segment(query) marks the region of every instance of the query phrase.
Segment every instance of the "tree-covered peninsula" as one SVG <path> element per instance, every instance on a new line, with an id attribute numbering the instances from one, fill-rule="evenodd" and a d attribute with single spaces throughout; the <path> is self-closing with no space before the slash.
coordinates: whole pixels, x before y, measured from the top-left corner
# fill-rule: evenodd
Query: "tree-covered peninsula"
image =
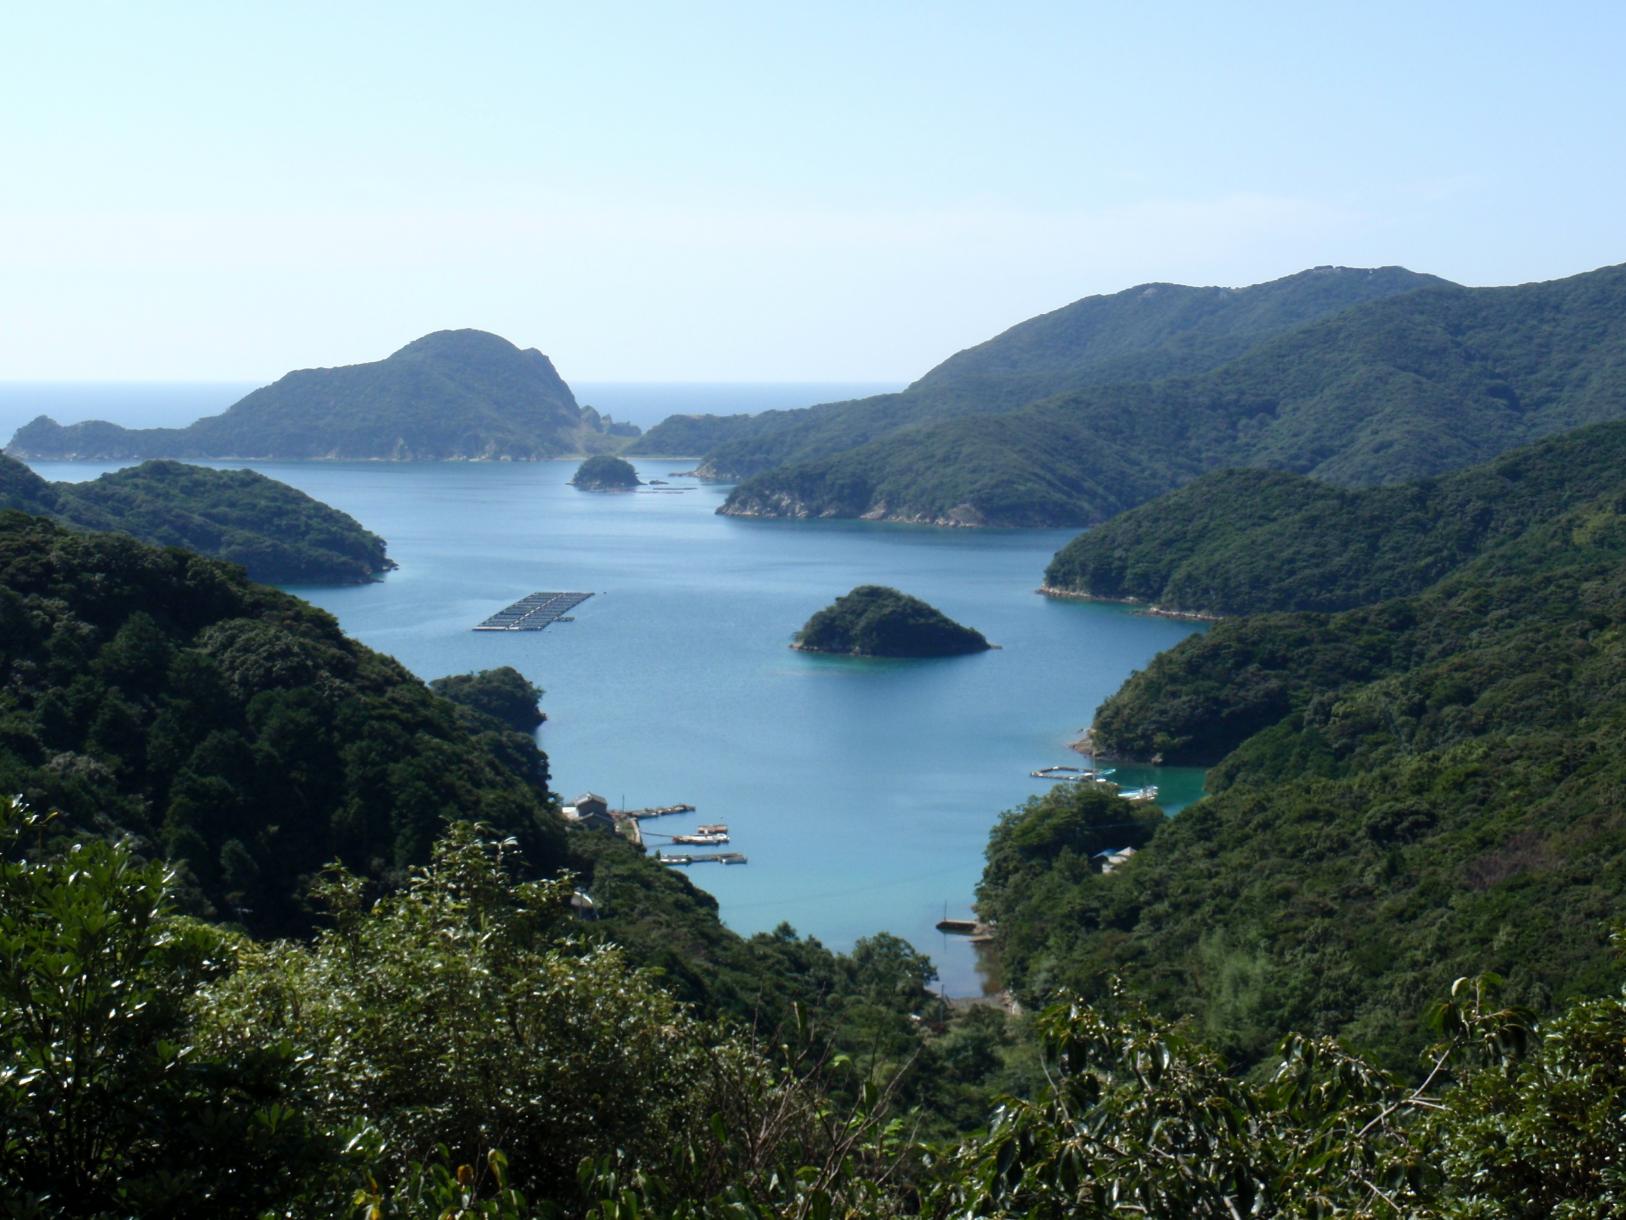
<path id="1" fill-rule="evenodd" d="M 578 489 L 593 491 L 633 491 L 642 484 L 633 465 L 622 458 L 612 455 L 596 455 L 583 461 L 570 481 Z"/>
<path id="2" fill-rule="evenodd" d="M 252 392 L 221 415 L 203 418 L 184 428 L 128 429 L 97 420 L 65 427 L 43 416 L 18 430 L 6 450 L 19 457 L 115 460 L 160 457 L 180 458 L 430 460 L 533 460 L 619 449 L 636 430 L 580 406 L 547 357 L 535 349 L 522 350 L 501 337 L 476 330 L 448 330 L 424 336 L 382 360 L 364 364 L 290 372 L 271 385 Z"/>
<path id="3" fill-rule="evenodd" d="M 1000 398 L 989 385 L 1003 375 L 1021 382 L 1022 352 L 988 365 L 966 392 L 984 409 L 909 413 L 894 426 L 872 427 L 880 416 L 821 407 L 752 441 L 753 422 L 727 449 L 758 443 L 764 453 L 719 511 L 746 516 L 871 518 L 950 525 L 1091 525 L 1219 468 L 1250 467 L 1289 471 L 1352 487 L 1419 479 L 1482 462 L 1510 449 L 1584 424 L 1626 417 L 1626 267 L 1611 267 L 1563 280 L 1508 288 L 1466 288 L 1430 281 L 1282 326 L 1236 333 L 1230 346 L 1203 345 L 1215 362 L 1147 361 L 1134 379 L 1046 386 L 1046 396 L 1015 403 Z M 819 443 L 780 445 L 807 435 Z"/>
<path id="4" fill-rule="evenodd" d="M 861 585 L 813 615 L 795 637 L 792 647 L 801 651 L 861 656 L 911 658 L 949 656 L 985 651 L 992 647 L 979 631 L 958 624 L 923 601 L 890 587 Z"/>
<path id="5" fill-rule="evenodd" d="M 245 566 L 251 579 L 276 584 L 351 584 L 368 582 L 396 566 L 386 555 L 385 542 L 348 515 L 285 484 L 247 470 L 218 470 L 168 461 L 150 461 L 85 482 L 48 482 L 19 462 L 0 453 L 0 506 L 43 516 L 76 528 L 120 532 L 153 544 L 179 546 Z"/>
<path id="6" fill-rule="evenodd" d="M 510 665 L 469 674 L 453 675 L 432 680 L 429 684 L 431 690 L 471 711 L 490 718 L 516 732 L 532 735 L 546 719 L 538 705 L 543 692 Z"/>
<path id="7" fill-rule="evenodd" d="M 1422 591 L 1487 550 L 1620 483 L 1626 464 L 1626 422 L 1599 424 L 1535 443 L 1484 464 L 1435 478 L 1380 488 L 1354 489 L 1277 471 L 1231 470 L 1208 475 L 1082 533 L 1057 554 L 1044 574 L 1046 592 L 1152 603 L 1166 609 L 1231 614 L 1284 610 L 1339 610 Z"/>

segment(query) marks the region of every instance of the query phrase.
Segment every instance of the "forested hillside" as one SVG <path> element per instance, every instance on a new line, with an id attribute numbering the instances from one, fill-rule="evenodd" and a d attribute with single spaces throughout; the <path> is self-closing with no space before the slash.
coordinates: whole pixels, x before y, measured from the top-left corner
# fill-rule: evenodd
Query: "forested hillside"
<path id="1" fill-rule="evenodd" d="M 1202 372 L 1215 367 L 1267 338 L 1358 303 L 1445 282 L 1398 268 L 1362 269 L 1321 267 L 1268 283 L 1237 289 L 1148 283 L 1111 295 L 1089 297 L 1020 324 L 943 362 L 901 393 L 747 417 L 674 417 L 653 429 L 629 451 L 652 454 L 705 454 L 700 470 L 707 477 L 737 479 L 791 463 L 807 462 L 845 452 L 920 422 L 1003 412 L 1051 395 L 1084 387 Z"/>
<path id="2" fill-rule="evenodd" d="M 247 470 L 225 471 L 166 461 L 151 461 L 80 483 L 49 483 L 19 462 L 0 453 L 0 506 L 43 516 L 77 528 L 120 532 L 153 544 L 182 546 L 208 556 L 244 565 L 252 580 L 282 584 L 363 583 L 396 566 L 385 554 L 385 542 L 347 515 L 285 484 Z"/>
<path id="3" fill-rule="evenodd" d="M 203 418 L 184 428 L 128 429 L 97 420 L 64 427 L 43 415 L 17 431 L 6 449 L 18 457 L 100 459 L 150 458 L 237 458 L 417 460 L 538 459 L 618 449 L 635 430 L 581 408 L 547 356 L 534 349 L 522 350 L 498 336 L 475 330 L 435 331 L 411 343 L 382 361 L 332 368 L 297 370 L 246 396 L 221 415 Z"/>
<path id="4" fill-rule="evenodd" d="M 127 832 L 186 866 L 188 889 L 199 909 L 262 931 L 285 932 L 309 926 L 301 890 L 322 865 L 337 859 L 378 880 L 421 862 L 450 817 L 476 817 L 517 838 L 540 868 L 564 862 L 564 829 L 550 814 L 546 759 L 529 740 L 493 722 L 475 729 L 396 662 L 344 638 L 332 617 L 288 595 L 251 583 L 231 566 L 178 550 L 161 550 L 115 535 L 71 532 L 19 512 L 0 513 L 0 788 L 56 812 L 61 833 Z"/>
<path id="5" fill-rule="evenodd" d="M 1427 1040 L 1419 1015 L 1454 977 L 1487 968 L 1507 977 L 1511 999 L 1540 1010 L 1556 999 L 1602 988 L 1615 972 L 1606 938 L 1626 884 L 1626 763 L 1618 748 L 1626 723 L 1626 477 L 1566 463 L 1613 434 L 1542 446 L 1459 481 L 1463 490 L 1523 474 L 1499 517 L 1506 532 L 1525 525 L 1423 592 L 1331 614 L 1263 614 L 1226 621 L 1157 657 L 1097 712 L 1093 733 L 1098 752 L 1210 765 L 1209 797 L 1168 822 L 1128 864 L 1102 877 L 1065 854 L 1011 887 L 992 866 L 1000 851 L 996 833 L 984 899 L 999 912 L 1004 963 L 1014 984 L 1030 998 L 1067 985 L 1095 994 L 1116 974 L 1167 1012 L 1193 1013 L 1208 1038 L 1244 1063 L 1261 1058 L 1290 1029 L 1330 1031 L 1398 1066 Z M 1019 812 L 1007 837 L 1029 821 Z"/>
<path id="6" fill-rule="evenodd" d="M 1354 487 L 1422 478 L 1485 461 L 1511 448 L 1586 424 L 1626 417 L 1626 268 L 1613 267 L 1549 283 L 1479 290 L 1440 285 L 1366 302 L 1261 341 L 1244 354 L 1201 375 L 1088 387 L 992 416 L 932 420 L 874 440 L 858 435 L 842 453 L 789 463 L 741 482 L 721 511 L 736 515 L 863 517 L 948 524 L 1025 525 L 1093 524 L 1213 470 L 1241 466 L 1284 470 Z"/>

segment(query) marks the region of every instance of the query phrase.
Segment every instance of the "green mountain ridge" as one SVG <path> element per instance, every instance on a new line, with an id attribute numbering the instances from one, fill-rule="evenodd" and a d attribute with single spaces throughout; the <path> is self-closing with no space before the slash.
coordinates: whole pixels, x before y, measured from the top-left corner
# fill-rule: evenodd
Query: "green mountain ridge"
<path id="1" fill-rule="evenodd" d="M 784 465 L 829 457 L 926 421 L 1003 412 L 1050 395 L 1087 386 L 1206 371 L 1255 345 L 1260 339 L 1361 302 L 1445 281 L 1397 268 L 1361 269 L 1322 267 L 1244 289 L 1145 283 L 1116 294 L 1086 298 L 1022 323 L 941 363 L 899 394 L 748 416 L 676 416 L 652 429 L 628 451 L 646 454 L 705 454 L 698 471 L 705 477 L 736 480 Z"/>
<path id="2" fill-rule="evenodd" d="M 17 431 L 6 450 L 19 457 L 106 460 L 153 458 L 432 460 L 535 460 L 618 449 L 630 429 L 579 405 L 549 359 L 534 348 L 523 351 L 500 337 L 476 330 L 449 330 L 425 335 L 381 361 L 335 368 L 297 370 L 246 396 L 221 415 L 203 418 L 184 428 L 127 429 L 99 420 L 64 427 L 42 415 Z"/>
<path id="3" fill-rule="evenodd" d="M 745 516 L 846 517 L 968 525 L 1091 525 L 1215 469 L 1243 466 L 1288 470 L 1348 485 L 1370 485 L 1419 478 L 1482 461 L 1542 436 L 1626 414 L 1626 268 L 1612 267 L 1550 283 L 1478 290 L 1440 284 L 1365 302 L 1265 339 L 1244 354 L 1200 375 L 1085 388 L 1000 414 L 924 422 L 841 453 L 787 465 L 739 483 L 720 512 Z"/>
<path id="4" fill-rule="evenodd" d="M 179 546 L 244 566 L 252 580 L 282 584 L 355 584 L 369 581 L 397 565 L 387 558 L 385 542 L 345 514 L 285 484 L 247 470 L 223 471 L 156 459 L 85 482 L 48 482 L 21 463 L 0 453 L 0 507 L 41 515 L 74 528 L 124 533 L 156 545 Z"/>

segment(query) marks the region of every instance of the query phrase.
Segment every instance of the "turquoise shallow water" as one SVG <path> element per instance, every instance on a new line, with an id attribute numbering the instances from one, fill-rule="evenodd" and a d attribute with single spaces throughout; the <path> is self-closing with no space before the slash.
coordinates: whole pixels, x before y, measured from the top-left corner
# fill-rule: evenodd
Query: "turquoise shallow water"
<path id="1" fill-rule="evenodd" d="M 748 866 L 694 865 L 690 879 L 719 898 L 726 923 L 747 934 L 786 922 L 839 948 L 880 929 L 902 935 L 933 956 L 949 994 L 974 994 L 979 984 L 969 946 L 934 930 L 940 917 L 968 914 L 988 830 L 999 813 L 1049 786 L 1028 771 L 1079 759 L 1067 749 L 1100 701 L 1149 658 L 1196 628 L 1107 605 L 1051 601 L 1033 593 L 1047 561 L 1073 531 L 952 531 L 871 524 L 742 521 L 713 515 L 726 490 L 673 477 L 686 463 L 638 462 L 641 477 L 669 479 L 684 492 L 584 493 L 567 486 L 575 464 L 258 463 L 254 467 L 344 509 L 387 538 L 400 570 L 370 587 L 296 590 L 335 614 L 349 634 L 400 659 L 424 678 L 511 663 L 546 690 L 543 739 L 561 795 L 592 789 L 630 806 L 693 802 L 697 815 L 644 823 L 651 836 L 725 821 Z M 859 583 L 892 584 L 925 599 L 1003 647 L 977 656 L 930 661 L 867 661 L 796 654 L 786 646 L 809 614 Z M 522 595 L 541 589 L 593 591 L 571 621 L 533 633 L 472 633 L 471 626 Z M 1201 792 L 1198 771 L 1138 769 L 1120 775 L 1127 784 L 1158 783 L 1171 810 Z M 36 462 L 47 479 L 89 478 L 110 466 Z"/>

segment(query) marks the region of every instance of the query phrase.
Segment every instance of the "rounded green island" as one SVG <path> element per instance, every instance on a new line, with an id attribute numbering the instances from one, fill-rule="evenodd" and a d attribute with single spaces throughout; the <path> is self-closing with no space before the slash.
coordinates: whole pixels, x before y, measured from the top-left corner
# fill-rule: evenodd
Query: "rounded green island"
<path id="1" fill-rule="evenodd" d="M 811 617 L 790 646 L 800 651 L 859 656 L 910 658 L 960 655 L 988 650 L 992 647 L 980 632 L 956 623 L 925 602 L 889 587 L 867 585 L 858 587 Z"/>
<path id="2" fill-rule="evenodd" d="M 642 485 L 633 466 L 624 459 L 610 455 L 598 455 L 586 459 L 578 468 L 570 483 L 578 488 L 586 490 L 609 491 L 632 490 Z"/>

